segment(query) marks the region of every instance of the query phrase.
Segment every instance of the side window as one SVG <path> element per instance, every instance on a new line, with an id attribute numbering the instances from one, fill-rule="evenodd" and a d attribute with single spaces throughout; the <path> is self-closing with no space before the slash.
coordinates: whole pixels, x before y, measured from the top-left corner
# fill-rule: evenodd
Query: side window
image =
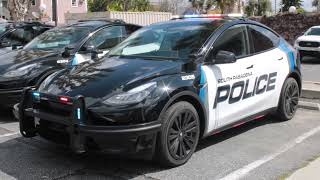
<path id="1" fill-rule="evenodd" d="M 249 32 L 251 35 L 254 52 L 257 53 L 265 51 L 272 48 L 276 47 L 279 41 L 279 37 L 275 34 L 267 29 L 264 28 L 259 26 L 253 25 L 249 25 Z"/>
<path id="2" fill-rule="evenodd" d="M 2 39 L 2 42 L 8 42 L 10 46 L 13 45 L 23 45 L 27 43 L 33 39 L 33 32 L 34 31 L 25 29 L 19 28 L 9 33 Z"/>
<path id="3" fill-rule="evenodd" d="M 99 50 L 103 50 L 112 48 L 122 41 L 124 39 L 123 32 L 123 26 L 115 26 L 111 27 L 105 28 L 97 32 L 85 43 L 84 47 L 93 47 Z"/>
<path id="4" fill-rule="evenodd" d="M 220 35 L 213 45 L 213 47 L 210 53 L 208 58 L 213 59 L 215 59 L 216 56 L 219 51 L 226 51 L 234 53 L 236 57 L 240 57 L 248 55 L 249 50 L 248 49 L 248 39 L 247 35 L 246 26 L 244 25 L 235 25 L 226 30 L 222 35 Z"/>

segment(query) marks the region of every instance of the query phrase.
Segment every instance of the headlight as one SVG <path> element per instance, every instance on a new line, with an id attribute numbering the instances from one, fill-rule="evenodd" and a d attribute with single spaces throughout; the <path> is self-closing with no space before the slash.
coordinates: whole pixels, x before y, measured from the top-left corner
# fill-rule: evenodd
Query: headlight
<path id="1" fill-rule="evenodd" d="M 127 92 L 115 95 L 111 97 L 104 101 L 103 102 L 104 104 L 113 105 L 121 105 L 138 103 L 142 101 L 149 96 L 152 91 L 157 87 L 157 83 L 155 82 L 151 82 L 137 87 Z"/>
<path id="2" fill-rule="evenodd" d="M 16 69 L 6 72 L 3 76 L 6 77 L 16 77 L 23 76 L 29 73 L 33 68 L 37 66 L 37 64 L 29 64 L 31 65 L 24 66 L 20 68 Z"/>

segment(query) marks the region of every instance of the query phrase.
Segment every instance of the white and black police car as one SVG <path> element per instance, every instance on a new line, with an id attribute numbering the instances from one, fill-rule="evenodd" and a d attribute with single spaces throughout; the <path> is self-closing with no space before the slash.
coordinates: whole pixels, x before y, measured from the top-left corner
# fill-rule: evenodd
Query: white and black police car
<path id="1" fill-rule="evenodd" d="M 68 145 L 77 153 L 93 150 L 99 150 L 110 153 L 131 154 L 156 159 L 166 166 L 176 166 L 186 163 L 193 154 L 200 139 L 272 113 L 279 121 L 292 119 L 296 111 L 301 88 L 300 64 L 297 53 L 292 46 L 271 29 L 259 23 L 250 20 L 224 15 L 186 15 L 169 21 L 147 26 L 137 31 L 109 52 L 105 58 L 93 63 L 84 63 L 71 69 L 62 70 L 50 76 L 36 89 L 26 89 L 19 110 L 21 134 L 26 137 L 40 136 L 50 140 Z"/>

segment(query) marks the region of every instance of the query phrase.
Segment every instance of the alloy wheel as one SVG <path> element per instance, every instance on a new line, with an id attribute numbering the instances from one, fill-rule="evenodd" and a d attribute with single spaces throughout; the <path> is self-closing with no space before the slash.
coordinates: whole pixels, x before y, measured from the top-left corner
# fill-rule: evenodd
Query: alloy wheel
<path id="1" fill-rule="evenodd" d="M 168 147 L 170 153 L 173 158 L 177 160 L 182 160 L 186 158 L 189 154 L 195 148 L 199 132 L 199 126 L 195 116 L 191 111 L 185 110 L 175 116 L 169 128 L 168 133 L 167 139 Z"/>
<path id="2" fill-rule="evenodd" d="M 294 83 L 291 83 L 288 87 L 286 92 L 285 95 L 285 109 L 287 114 L 291 116 L 292 115 L 294 114 L 297 108 L 299 99 L 299 90 L 298 86 Z"/>

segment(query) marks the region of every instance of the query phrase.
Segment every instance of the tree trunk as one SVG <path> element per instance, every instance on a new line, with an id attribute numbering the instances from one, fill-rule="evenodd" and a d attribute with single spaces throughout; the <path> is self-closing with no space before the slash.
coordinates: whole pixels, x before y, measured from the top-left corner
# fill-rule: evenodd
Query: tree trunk
<path id="1" fill-rule="evenodd" d="M 8 9 L 10 13 L 11 19 L 14 21 L 24 21 L 24 19 L 27 14 L 31 4 L 31 0 L 8 0 Z"/>

